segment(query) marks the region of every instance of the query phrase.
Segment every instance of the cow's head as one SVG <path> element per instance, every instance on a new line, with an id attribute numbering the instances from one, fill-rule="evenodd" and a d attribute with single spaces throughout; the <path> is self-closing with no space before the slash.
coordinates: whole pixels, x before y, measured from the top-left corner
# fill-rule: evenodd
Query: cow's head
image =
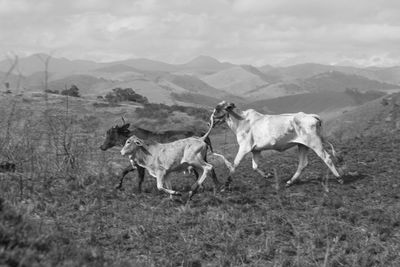
<path id="1" fill-rule="evenodd" d="M 235 104 L 230 102 L 222 101 L 215 107 L 213 115 L 213 122 L 214 120 L 213 126 L 215 126 L 224 122 L 226 119 L 229 113 L 230 112 L 235 108 Z"/>
<path id="2" fill-rule="evenodd" d="M 109 129 L 106 133 L 106 137 L 103 143 L 100 147 L 100 149 L 104 151 L 115 146 L 124 144 L 130 132 L 129 129 L 130 124 L 128 123 L 127 123 L 120 126 L 117 125 Z"/>
<path id="3" fill-rule="evenodd" d="M 131 137 L 127 139 L 125 144 L 123 148 L 121 150 L 121 155 L 125 156 L 126 155 L 130 155 L 135 154 L 136 151 L 141 148 L 147 151 L 145 143 L 141 139 L 134 135 L 131 136 Z"/>

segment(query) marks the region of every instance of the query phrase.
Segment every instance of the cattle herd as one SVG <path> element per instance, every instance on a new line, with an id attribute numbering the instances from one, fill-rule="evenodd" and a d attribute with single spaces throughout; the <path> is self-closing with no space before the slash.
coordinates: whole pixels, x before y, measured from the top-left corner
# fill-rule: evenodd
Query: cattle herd
<path id="1" fill-rule="evenodd" d="M 343 183 L 344 168 L 336 168 L 333 162 L 341 162 L 341 158 L 337 156 L 332 144 L 328 143 L 331 148 L 332 156 L 324 149 L 323 144 L 327 143 L 323 138 L 321 133 L 322 127 L 322 122 L 319 116 L 315 114 L 306 114 L 302 112 L 289 114 L 269 115 L 262 114 L 252 109 L 241 111 L 232 103 L 223 101 L 215 107 L 210 119 L 209 130 L 200 137 L 201 133 L 189 131 L 169 131 L 156 133 L 137 127 L 129 131 L 130 124 L 124 122 L 122 126 L 114 126 L 107 131 L 106 138 L 100 148 L 106 150 L 115 146 L 122 146 L 121 155 L 129 157 L 130 163 L 122 172 L 117 188 L 121 188 L 124 176 L 129 172 L 138 170 L 138 191 L 141 192 L 141 186 L 144 178 L 145 170 L 152 176 L 156 178 L 158 190 L 167 193 L 171 196 L 180 196 L 181 192 L 173 190 L 169 177 L 171 172 L 186 171 L 195 174 L 196 180 L 188 194 L 188 202 L 210 173 L 214 184 L 214 189 L 220 189 L 222 184 L 218 179 L 213 166 L 207 160 L 207 154 L 208 148 L 213 155 L 221 157 L 230 173 L 224 186 L 229 185 L 236 168 L 247 153 L 252 153 L 252 168 L 265 178 L 269 178 L 263 171 L 258 168 L 261 158 L 261 151 L 266 150 L 284 151 L 297 145 L 299 161 L 298 168 L 292 177 L 286 182 L 286 186 L 292 185 L 299 177 L 308 163 L 307 154 L 310 149 L 320 157 L 340 183 Z M 220 123 L 226 123 L 235 135 L 239 146 L 237 154 L 232 165 L 223 155 L 213 152 L 209 135 L 212 129 Z M 180 135 L 186 138 L 176 140 Z"/>

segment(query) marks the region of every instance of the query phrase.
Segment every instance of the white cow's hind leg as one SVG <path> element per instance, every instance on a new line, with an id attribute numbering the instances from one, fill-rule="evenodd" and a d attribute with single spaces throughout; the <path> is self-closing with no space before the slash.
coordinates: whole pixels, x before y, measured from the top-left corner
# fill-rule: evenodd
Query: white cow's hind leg
<path id="1" fill-rule="evenodd" d="M 309 148 L 304 145 L 300 144 L 298 146 L 299 164 L 297 169 L 295 173 L 291 179 L 286 182 L 286 186 L 288 186 L 292 185 L 295 181 L 301 174 L 304 169 L 308 164 L 308 160 L 307 155 Z"/>

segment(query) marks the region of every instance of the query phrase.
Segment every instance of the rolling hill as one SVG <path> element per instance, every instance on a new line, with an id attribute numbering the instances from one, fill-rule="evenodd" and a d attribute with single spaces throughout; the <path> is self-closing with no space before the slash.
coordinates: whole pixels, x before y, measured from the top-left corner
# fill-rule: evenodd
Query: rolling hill
<path id="1" fill-rule="evenodd" d="M 330 120 L 326 124 L 326 132 L 330 135 L 334 136 L 339 139 L 361 138 L 365 136 L 377 136 L 381 135 L 384 136 L 390 133 L 396 135 L 400 129 L 400 93 L 395 93 L 390 95 L 379 98 L 373 101 L 367 102 L 360 106 L 342 114 Z M 383 101 L 386 99 L 390 99 L 387 101 Z"/>
<path id="2" fill-rule="evenodd" d="M 246 99 L 250 102 L 255 101 L 262 99 L 269 99 L 276 98 L 289 95 L 293 95 L 298 94 L 307 93 L 309 92 L 298 85 L 299 84 L 291 83 L 278 82 L 276 83 L 270 84 L 265 86 L 256 88 L 252 90 L 246 92 L 245 95 Z"/>
<path id="3" fill-rule="evenodd" d="M 184 64 L 177 65 L 177 67 L 181 73 L 190 73 L 196 75 L 202 75 L 211 74 L 231 67 L 235 65 L 228 63 L 222 63 L 214 58 L 207 56 L 199 56 Z"/>
<path id="4" fill-rule="evenodd" d="M 319 100 L 324 99 L 331 93 L 339 93 L 330 95 L 332 102 L 342 103 L 340 93 L 351 87 L 363 92 L 373 90 L 389 92 L 400 89 L 398 83 L 400 79 L 400 67 L 384 68 L 360 68 L 309 63 L 285 67 L 275 67 L 268 65 L 259 68 L 249 65 L 236 65 L 206 56 L 200 56 L 182 64 L 171 64 L 143 58 L 123 60 L 105 63 L 52 57 L 49 63 L 48 74 L 49 88 L 53 90 L 62 90 L 73 84 L 77 85 L 82 95 L 89 98 L 104 94 L 116 87 L 124 88 L 129 87 L 148 98 L 151 102 L 171 104 L 176 103 L 191 105 L 191 104 L 209 106 L 216 102 L 224 99 L 243 104 L 258 101 L 256 106 L 262 106 L 263 100 L 270 99 L 269 106 L 274 101 L 281 104 L 281 97 L 290 96 L 295 98 L 298 94 L 297 102 L 305 101 L 303 104 L 294 104 L 288 101 L 296 107 L 303 107 L 308 110 L 308 106 L 314 106 L 301 94 L 312 93 L 328 93 L 315 96 Z M 38 54 L 19 59 L 18 67 L 21 71 L 22 77 L 15 72 L 5 77 L 11 62 L 6 60 L 0 62 L 0 69 L 3 83 L 9 82 L 11 88 L 21 87 L 26 91 L 41 91 L 44 87 L 45 74 L 43 62 L 49 55 Z M 327 111 L 335 105 L 327 104 Z M 343 106 L 344 104 L 338 104 L 339 109 Z"/>
<path id="5" fill-rule="evenodd" d="M 339 110 L 351 109 L 352 108 L 380 97 L 385 94 L 377 92 L 359 93 L 354 94 L 351 90 L 347 92 L 325 92 L 309 93 L 286 96 L 270 99 L 256 101 L 246 105 L 246 108 L 253 108 L 261 112 L 273 114 L 298 112 L 300 111 L 308 113 L 316 113 L 327 116 Z"/>
<path id="6" fill-rule="evenodd" d="M 221 90 L 223 90 L 231 94 L 234 94 L 239 96 L 243 96 L 247 93 L 245 92 L 266 86 L 269 83 L 260 77 L 260 76 L 253 73 L 240 66 L 236 66 L 231 68 L 220 71 L 214 74 L 203 77 L 202 78 L 203 81 L 212 86 Z"/>
<path id="7" fill-rule="evenodd" d="M 85 72 L 91 69 L 97 68 L 103 65 L 100 63 L 84 60 L 71 60 L 64 58 L 51 57 L 48 63 L 48 71 L 52 73 L 72 74 L 77 73 Z M 26 57 L 18 59 L 18 67 L 22 75 L 28 76 L 36 72 L 40 72 L 45 70 L 45 65 L 44 61 L 51 56 L 44 54 L 33 54 L 33 55 Z M 10 67 L 12 61 L 8 60 L 0 61 L 0 71 L 6 72 Z"/>
<path id="8" fill-rule="evenodd" d="M 392 84 L 369 79 L 362 76 L 350 74 L 346 74 L 341 72 L 335 71 L 331 71 L 322 73 L 300 81 L 298 83 L 301 87 L 311 92 L 319 92 L 323 91 L 332 92 L 338 92 L 346 90 L 346 88 L 356 88 L 363 91 L 377 90 L 381 91 L 397 89 L 400 89 L 400 86 Z"/>

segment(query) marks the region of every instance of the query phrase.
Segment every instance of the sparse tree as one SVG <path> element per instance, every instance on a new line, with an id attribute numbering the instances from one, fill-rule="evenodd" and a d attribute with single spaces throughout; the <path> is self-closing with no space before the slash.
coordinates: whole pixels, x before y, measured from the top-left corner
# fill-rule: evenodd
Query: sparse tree
<path id="1" fill-rule="evenodd" d="M 68 89 L 66 89 L 62 91 L 61 92 L 62 95 L 66 95 L 74 97 L 80 97 L 79 90 L 79 88 L 75 85 L 70 85 L 72 86 Z"/>

